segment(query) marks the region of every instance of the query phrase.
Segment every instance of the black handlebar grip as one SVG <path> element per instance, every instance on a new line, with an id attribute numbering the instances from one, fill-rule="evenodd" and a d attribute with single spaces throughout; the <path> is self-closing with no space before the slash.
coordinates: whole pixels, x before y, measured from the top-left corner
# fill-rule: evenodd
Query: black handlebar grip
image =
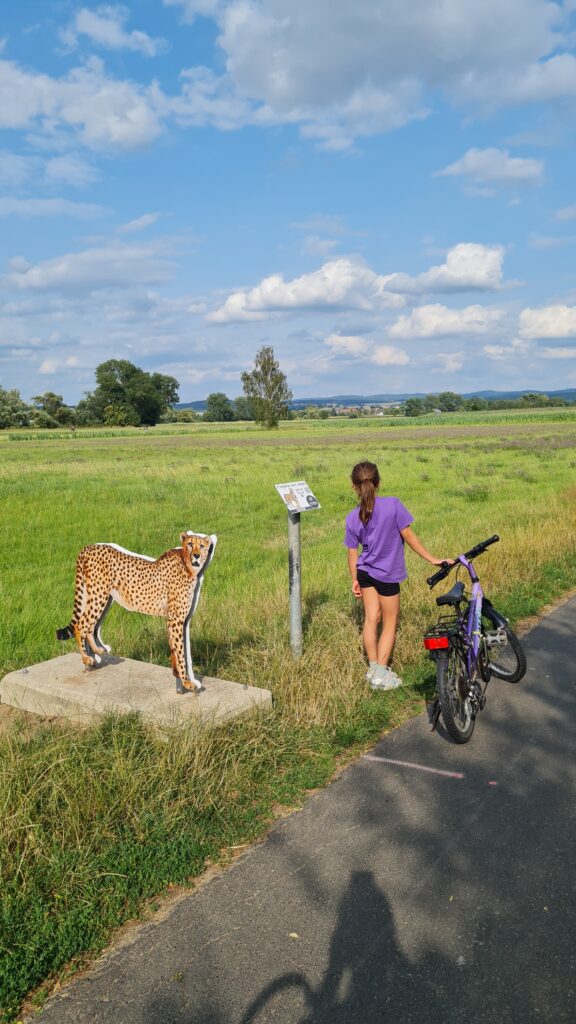
<path id="1" fill-rule="evenodd" d="M 443 562 L 441 566 L 440 570 L 426 580 L 427 584 L 432 588 L 439 582 L 446 577 L 452 568 L 451 564 L 447 562 Z"/>

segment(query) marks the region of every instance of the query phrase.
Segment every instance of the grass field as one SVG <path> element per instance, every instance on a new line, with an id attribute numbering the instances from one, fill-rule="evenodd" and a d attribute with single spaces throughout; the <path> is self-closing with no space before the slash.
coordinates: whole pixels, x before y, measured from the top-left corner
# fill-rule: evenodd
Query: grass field
<path id="1" fill-rule="evenodd" d="M 434 554 L 450 556 L 497 532 L 503 540 L 477 562 L 485 589 L 500 609 L 514 619 L 532 613 L 576 584 L 576 411 L 448 415 L 430 420 L 294 421 L 269 434 L 248 424 L 163 427 L 148 430 L 0 435 L 2 607 L 0 674 L 75 649 L 54 640 L 55 629 L 71 620 L 75 553 L 88 542 L 109 541 L 154 556 L 175 545 L 183 528 L 218 534 L 219 543 L 191 629 L 195 665 L 202 672 L 270 688 L 275 710 L 247 721 L 202 733 L 177 734 L 161 742 L 132 718 L 88 730 L 54 724 L 39 728 L 12 716 L 0 734 L 0 1019 L 12 1020 L 26 993 L 105 944 L 115 926 L 138 913 L 144 900 L 190 880 L 210 861 L 261 833 L 278 805 L 294 805 L 307 787 L 323 784 L 344 752 L 423 709 L 434 675 L 421 653 L 421 631 L 434 616 L 433 600 L 424 582 L 430 568 L 410 551 L 395 665 L 408 685 L 392 694 L 372 693 L 364 681 L 358 610 L 351 597 L 342 542 L 344 517 L 354 504 L 348 478 L 352 463 L 366 457 L 379 463 L 385 493 L 398 494 L 415 516 L 415 531 Z M 291 661 L 288 644 L 286 514 L 273 484 L 305 477 L 322 504 L 321 510 L 302 517 L 305 652 L 299 664 Z M 112 609 L 103 634 L 117 654 L 168 665 L 164 621 Z"/>

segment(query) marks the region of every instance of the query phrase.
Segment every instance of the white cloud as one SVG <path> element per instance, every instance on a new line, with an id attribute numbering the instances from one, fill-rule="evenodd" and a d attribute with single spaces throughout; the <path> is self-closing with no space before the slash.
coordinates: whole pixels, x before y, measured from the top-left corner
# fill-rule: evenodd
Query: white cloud
<path id="1" fill-rule="evenodd" d="M 500 345 L 485 345 L 483 348 L 483 353 L 489 358 L 500 361 L 508 356 L 511 350 L 509 347 Z"/>
<path id="2" fill-rule="evenodd" d="M 392 338 L 428 338 L 445 336 L 480 335 L 493 331 L 500 323 L 504 315 L 502 311 L 487 308 L 477 305 L 470 306 L 460 310 L 452 309 L 440 304 L 419 306 L 409 314 L 402 315 L 390 329 L 388 334 Z"/>
<path id="3" fill-rule="evenodd" d="M 402 273 L 390 275 L 386 278 L 386 289 L 405 294 L 420 294 L 432 292 L 453 292 L 473 290 L 499 290 L 502 286 L 502 273 L 503 251 L 502 246 L 487 246 L 475 243 L 460 243 L 448 251 L 445 263 L 433 267 L 429 270 L 415 277 Z"/>
<path id="4" fill-rule="evenodd" d="M 571 348 L 565 347 L 545 347 L 540 349 L 539 353 L 542 357 L 555 360 L 576 359 L 576 346 Z"/>
<path id="5" fill-rule="evenodd" d="M 410 358 L 407 353 L 391 345 L 382 345 L 375 348 L 370 360 L 378 365 L 405 365 L 410 362 Z"/>
<path id="6" fill-rule="evenodd" d="M 334 354 L 339 354 L 367 360 L 374 364 L 382 366 L 389 365 L 407 365 L 410 361 L 408 354 L 392 345 L 376 345 L 361 336 L 353 335 L 341 335 L 333 332 L 324 339 L 324 344 L 328 346 Z"/>
<path id="7" fill-rule="evenodd" d="M 138 232 L 156 223 L 160 216 L 159 212 L 143 215 L 122 225 L 118 229 L 119 234 L 129 234 Z"/>
<path id="8" fill-rule="evenodd" d="M 0 217 L 15 215 L 23 217 L 53 217 L 68 216 L 78 219 L 94 219 L 108 215 L 111 211 L 105 207 L 95 204 L 79 203 L 60 198 L 46 199 L 20 199 L 9 197 L 0 197 Z"/>
<path id="9" fill-rule="evenodd" d="M 523 339 L 515 338 L 509 345 L 495 344 L 488 344 L 483 347 L 483 353 L 490 359 L 500 361 L 511 357 L 524 356 L 529 351 L 531 347 L 530 343 Z"/>
<path id="10" fill-rule="evenodd" d="M 137 148 L 155 139 L 169 120 L 189 126 L 210 125 L 226 131 L 248 126 L 298 125 L 303 136 L 332 151 L 351 151 L 357 138 L 394 129 L 430 112 L 427 95 L 440 96 L 455 105 L 499 107 L 510 103 L 529 103 L 576 95 L 576 57 L 565 51 L 571 44 L 567 14 L 560 5 L 540 0 L 508 0 L 504 8 L 499 0 L 451 0 L 439 6 L 418 0 L 399 6 L 395 0 L 314 0 L 292 0 L 288 7 L 277 0 L 164 0 L 166 6 L 177 6 L 188 21 L 202 15 L 216 19 L 223 72 L 220 76 L 206 67 L 191 67 L 181 72 L 181 89 L 175 96 L 166 95 L 155 81 L 147 85 L 111 78 L 95 58 L 60 79 L 28 71 L 9 61 L 0 60 L 0 126 L 38 128 L 44 133 L 73 132 L 90 149 Z M 164 43 L 138 30 L 127 31 L 128 6 L 81 7 L 64 37 L 74 46 L 81 36 L 101 46 L 152 55 L 159 52 Z M 470 150 L 476 157 L 475 169 L 481 180 L 534 181 L 539 177 L 539 161 L 510 157 L 505 150 Z M 478 166 L 479 154 L 485 154 L 482 167 Z"/>
<path id="11" fill-rule="evenodd" d="M 281 312 L 293 312 L 307 310 L 359 309 L 369 311 L 403 306 L 404 301 L 400 296 L 392 295 L 386 291 L 387 278 L 379 276 L 362 263 L 346 258 L 339 258 L 325 263 L 319 270 L 286 282 L 279 273 L 266 278 L 254 288 L 247 290 L 239 290 L 231 294 L 222 307 L 207 315 L 207 321 L 217 323 L 263 319 L 267 314 Z"/>
<path id="12" fill-rule="evenodd" d="M 546 236 L 532 235 L 529 239 L 528 243 L 531 248 L 546 250 L 563 247 L 573 244 L 576 240 L 576 236 L 572 235 L 564 236 Z"/>
<path id="13" fill-rule="evenodd" d="M 558 221 L 564 221 L 576 219 L 576 203 L 562 208 L 555 212 L 554 219 Z"/>
<path id="14" fill-rule="evenodd" d="M 441 363 L 441 371 L 448 372 L 456 372 L 462 369 L 464 362 L 465 355 L 463 351 L 457 351 L 459 352 L 447 353 L 436 352 L 437 357 Z"/>
<path id="15" fill-rule="evenodd" d="M 55 359 L 47 359 L 42 362 L 39 368 L 38 372 L 42 375 L 54 375 L 58 373 L 61 369 L 61 365 L 59 360 Z"/>
<path id="16" fill-rule="evenodd" d="M 461 82 L 460 102 L 480 102 L 495 107 L 516 104 L 542 103 L 574 97 L 576 93 L 576 59 L 571 53 L 559 53 L 545 60 L 536 60 L 530 63 L 523 63 L 514 70 L 503 64 L 492 69 L 492 74 L 483 77 L 475 68 Z M 569 46 L 569 37 L 566 42 Z"/>
<path id="17" fill-rule="evenodd" d="M 171 273 L 171 266 L 161 252 L 153 246 L 130 246 L 119 242 L 110 245 L 67 254 L 33 265 L 18 257 L 10 261 L 9 272 L 0 282 L 19 291 L 55 291 L 61 294 L 88 293 L 104 289 L 118 290 L 161 283 L 167 280 Z"/>
<path id="18" fill-rule="evenodd" d="M 521 311 L 519 318 L 519 334 L 522 339 L 546 339 L 576 337 L 576 306 L 554 305 L 540 308 L 527 308 Z"/>
<path id="19" fill-rule="evenodd" d="M 405 305 L 404 295 L 415 295 L 436 292 L 454 292 L 474 290 L 499 290 L 502 286 L 503 249 L 497 246 L 491 247 L 473 243 L 462 243 L 449 250 L 445 262 L 415 277 L 404 273 L 378 275 L 363 263 L 345 256 L 327 262 L 318 270 L 286 282 L 280 273 L 266 278 L 254 288 L 234 291 L 222 306 L 206 316 L 211 323 L 225 323 L 263 319 L 272 314 L 309 310 L 354 309 L 375 312 Z"/>
<path id="20" fill-rule="evenodd" d="M 29 129 L 41 124 L 43 131 L 51 134 L 61 129 L 75 133 L 81 142 L 91 149 L 116 148 L 130 150 L 146 145 L 155 139 L 162 130 L 162 124 L 157 110 L 158 86 L 144 87 L 131 82 L 108 77 L 100 60 L 92 58 L 83 66 L 72 70 L 66 77 L 56 78 L 21 69 L 13 62 L 0 60 L 0 128 Z"/>
<path id="21" fill-rule="evenodd" d="M 70 153 L 45 159 L 35 156 L 23 155 L 8 151 L 0 151 L 0 184 L 15 188 L 29 184 L 32 179 L 42 185 L 50 185 L 59 184 L 75 186 L 83 186 L 91 184 L 99 178 L 98 170 L 81 157 Z"/>
<path id="22" fill-rule="evenodd" d="M 93 183 L 99 179 L 99 172 L 85 160 L 72 154 L 66 154 L 61 156 L 51 158 L 46 161 L 45 168 L 46 181 L 66 184 L 76 187 L 82 187 Z"/>
<path id="23" fill-rule="evenodd" d="M 321 238 L 315 235 L 305 237 L 303 244 L 303 251 L 310 255 L 315 255 L 324 256 L 328 255 L 340 244 L 338 240 Z"/>
<path id="24" fill-rule="evenodd" d="M 366 339 L 359 336 L 343 335 L 333 333 L 324 338 L 324 343 L 336 353 L 355 356 L 364 356 L 370 349 L 370 344 Z"/>
<path id="25" fill-rule="evenodd" d="M 130 16 L 130 10 L 123 6 L 104 5 L 94 10 L 83 8 L 77 12 L 71 24 L 60 34 L 64 43 L 71 47 L 76 47 L 79 36 L 86 36 L 94 43 L 110 50 L 125 49 L 151 57 L 166 50 L 166 42 L 161 39 L 154 39 L 145 33 L 137 30 L 126 32 L 124 26 Z"/>
<path id="26" fill-rule="evenodd" d="M 437 172 L 435 176 L 458 176 L 467 178 L 476 183 L 521 184 L 538 184 L 542 182 L 544 167 L 543 161 L 531 158 L 511 157 L 508 151 L 492 147 L 484 149 L 471 148 L 458 160 Z"/>
<path id="27" fill-rule="evenodd" d="M 216 14 L 222 5 L 222 0 L 162 0 L 163 4 L 168 7 L 178 7 L 182 9 L 183 21 L 192 22 L 197 15 L 206 16 L 210 17 Z"/>
<path id="28" fill-rule="evenodd" d="M 155 95 L 156 109 L 160 115 L 166 118 L 174 118 L 179 125 L 200 127 L 210 124 L 222 131 L 232 131 L 250 124 L 257 124 L 264 126 L 280 123 L 280 119 L 264 108 L 256 112 L 248 99 L 238 94 L 233 79 L 229 74 L 217 75 L 207 67 L 198 66 L 181 72 L 181 90 L 178 95 L 169 97 L 156 89 Z"/>
<path id="29" fill-rule="evenodd" d="M 12 187 L 20 186 L 32 177 L 35 167 L 35 162 L 33 158 L 20 155 L 7 151 L 0 151 L 0 183 Z"/>
<path id="30" fill-rule="evenodd" d="M 304 134 L 333 149 L 348 149 L 356 137 L 394 128 L 428 112 L 422 97 L 426 88 L 443 94 L 457 106 L 463 101 L 477 105 L 529 102 L 576 93 L 576 60 L 560 50 L 571 43 L 562 7 L 539 0 L 511 0 L 504 6 L 497 0 L 485 0 L 481 5 L 470 0 L 434 5 L 422 0 L 399 5 L 393 0 L 356 0 L 334 4 L 332 0 L 293 0 L 287 9 L 275 0 L 232 0 L 214 11 L 228 70 L 240 95 L 250 98 L 278 120 L 302 124 Z M 181 2 L 192 16 L 200 5 L 192 0 Z"/>

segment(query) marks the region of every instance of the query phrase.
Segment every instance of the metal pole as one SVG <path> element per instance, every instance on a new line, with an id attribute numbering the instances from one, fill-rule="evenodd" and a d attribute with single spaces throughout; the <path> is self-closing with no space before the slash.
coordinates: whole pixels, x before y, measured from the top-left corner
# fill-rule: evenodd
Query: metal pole
<path id="1" fill-rule="evenodd" d="M 302 653 L 302 612 L 301 589 L 301 547 L 300 514 L 288 512 L 288 544 L 289 566 L 289 592 L 290 614 L 290 641 L 293 657 L 298 660 Z"/>

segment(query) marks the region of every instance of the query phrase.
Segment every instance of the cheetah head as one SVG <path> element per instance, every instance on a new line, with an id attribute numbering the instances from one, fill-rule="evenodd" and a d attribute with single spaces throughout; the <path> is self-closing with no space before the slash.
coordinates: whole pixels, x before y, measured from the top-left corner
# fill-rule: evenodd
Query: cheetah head
<path id="1" fill-rule="evenodd" d="M 213 556 L 217 540 L 215 535 L 196 534 L 190 531 L 181 533 L 180 538 L 186 560 L 193 570 L 197 572 L 208 565 Z"/>

